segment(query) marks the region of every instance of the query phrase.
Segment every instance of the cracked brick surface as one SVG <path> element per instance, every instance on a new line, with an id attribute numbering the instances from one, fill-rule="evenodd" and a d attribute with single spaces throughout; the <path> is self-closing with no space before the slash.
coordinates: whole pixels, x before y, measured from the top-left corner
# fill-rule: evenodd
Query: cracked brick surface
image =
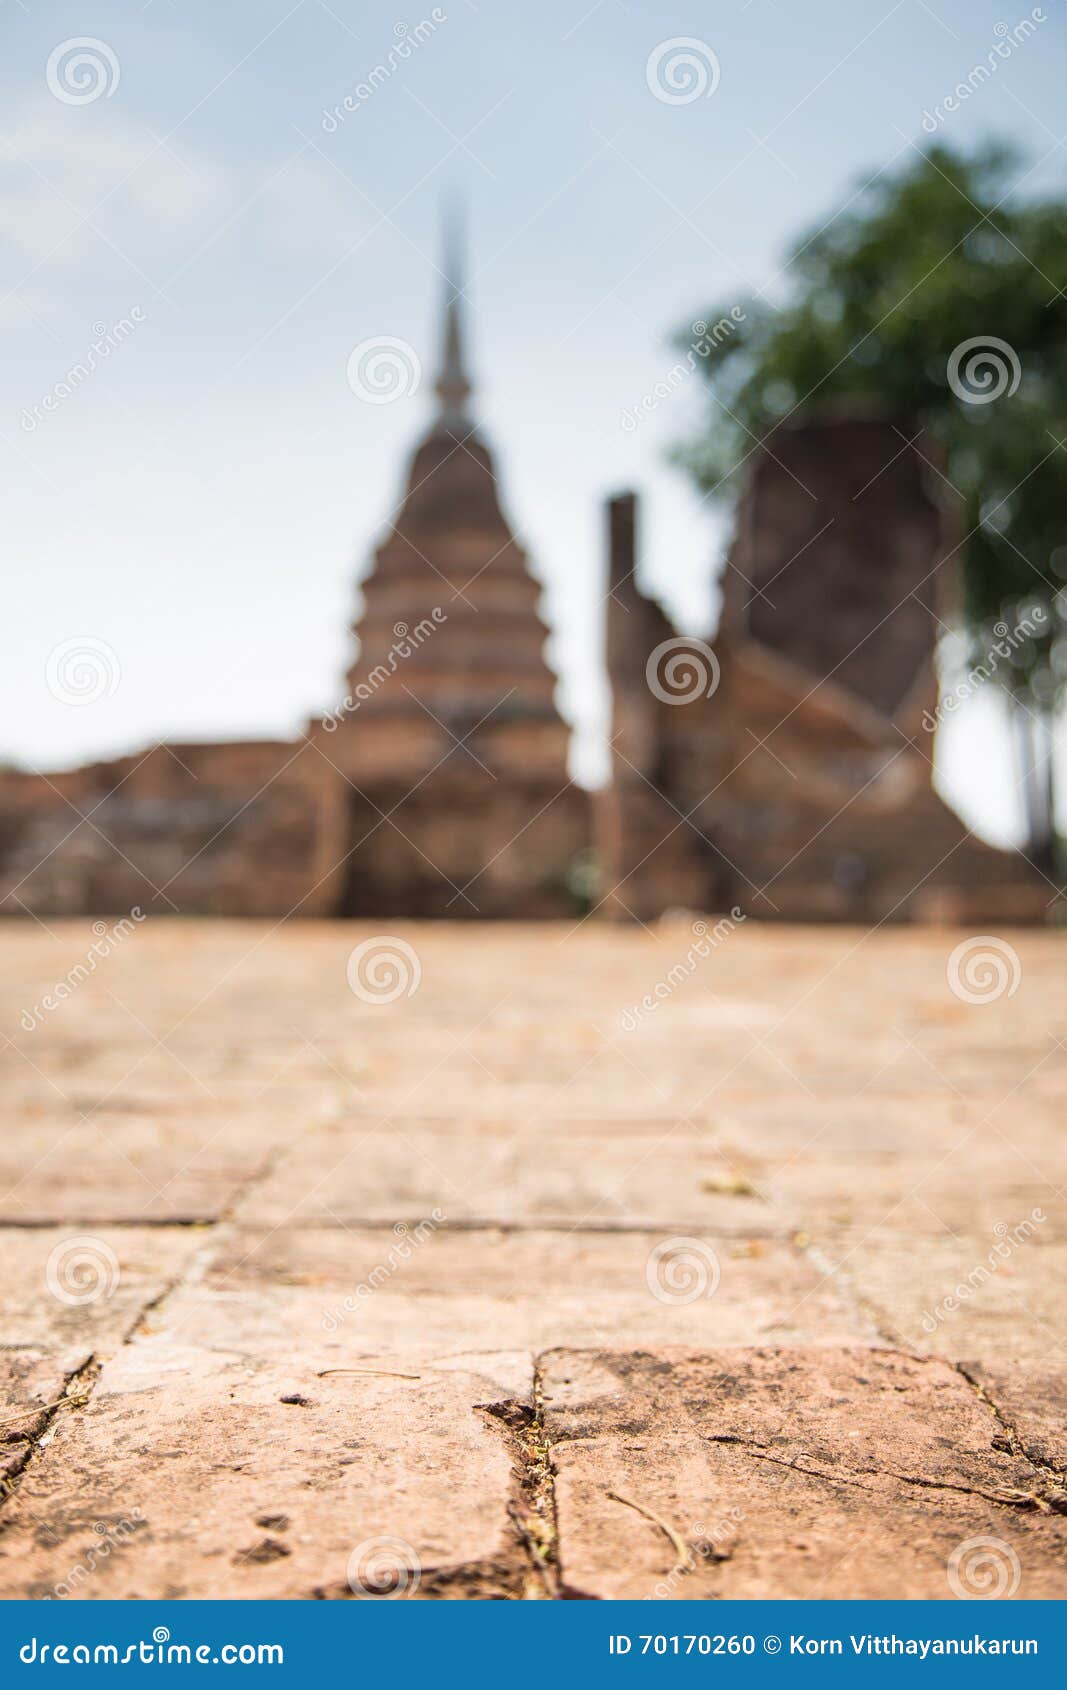
<path id="1" fill-rule="evenodd" d="M 28 1034 L 18 1016 L 86 953 L 88 923 L 9 924 L 0 1006 L 5 1109 L 0 1135 L 1 1593 L 43 1596 L 251 1595 L 346 1598 L 376 1591 L 382 1560 L 415 1599 L 958 1595 L 949 1576 L 963 1546 L 992 1539 L 1013 1595 L 1063 1594 L 1066 1357 L 1060 1327 L 1063 1269 L 1066 978 L 1055 933 L 1013 934 L 1022 980 L 1013 998 L 968 1005 L 947 988 L 946 960 L 959 934 L 745 926 L 628 1031 L 623 1020 L 687 950 L 684 921 L 641 929 L 397 926 L 421 964 L 417 991 L 385 1005 L 363 1002 L 348 988 L 345 963 L 367 926 L 154 921 Z"/>
<path id="2" fill-rule="evenodd" d="M 55 1593 L 89 1557 L 102 1525 L 116 1543 L 77 1594 L 105 1598 L 352 1595 L 345 1572 L 356 1546 L 395 1537 L 413 1546 L 427 1583 L 476 1562 L 502 1570 L 518 1560 L 506 1506 L 511 1493 L 511 1457 L 475 1406 L 500 1397 L 530 1397 L 529 1362 L 499 1354 L 449 1365 L 419 1365 L 417 1375 L 399 1378 L 384 1370 L 322 1377 L 306 1362 L 268 1361 L 150 1341 L 126 1348 L 104 1368 L 75 1435 L 61 1426 L 63 1462 L 42 1459 L 27 1471 L 15 1497 L 13 1528 L 0 1534 L 0 1561 L 7 1588 L 35 1598 Z"/>
<path id="3" fill-rule="evenodd" d="M 1022 1454 L 1003 1447 L 998 1419 L 961 1374 L 945 1362 L 852 1347 L 845 1350 L 729 1350 L 710 1353 L 557 1352 L 543 1359 L 545 1422 L 554 1462 L 563 1584 L 573 1593 L 605 1597 L 751 1597 L 773 1592 L 792 1597 L 948 1596 L 947 1568 L 955 1547 L 976 1537 L 994 1538 L 1019 1559 L 1021 1596 L 1052 1596 L 1063 1590 L 1067 1555 L 1067 1496 Z"/>

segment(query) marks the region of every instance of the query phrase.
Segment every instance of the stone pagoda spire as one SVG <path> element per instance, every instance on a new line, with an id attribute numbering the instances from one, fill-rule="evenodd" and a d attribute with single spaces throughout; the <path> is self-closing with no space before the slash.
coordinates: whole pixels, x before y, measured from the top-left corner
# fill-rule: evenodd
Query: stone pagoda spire
<path id="1" fill-rule="evenodd" d="M 441 365 L 435 388 L 440 403 L 434 431 L 464 439 L 474 429 L 466 405 L 472 389 L 465 367 L 463 349 L 462 301 L 464 297 L 460 226 L 458 212 L 453 209 L 445 218 L 443 247 L 445 290 Z"/>
<path id="2" fill-rule="evenodd" d="M 380 758 L 371 723 L 402 718 L 411 725 L 411 744 L 422 742 L 428 768 L 448 745 L 448 734 L 477 728 L 477 737 L 492 741 L 476 753 L 493 772 L 516 738 L 516 722 L 525 722 L 523 756 L 535 758 L 530 739 L 537 739 L 546 764 L 561 773 L 565 767 L 566 733 L 554 706 L 555 678 L 543 656 L 548 632 L 539 613 L 540 589 L 502 509 L 490 448 L 471 419 L 463 315 L 463 269 L 456 211 L 445 222 L 445 306 L 440 325 L 441 364 L 435 384 L 436 410 L 411 459 L 406 489 L 364 584 L 364 611 L 357 628 L 360 652 L 347 677 L 348 691 L 357 700 L 348 741 L 358 767 Z"/>

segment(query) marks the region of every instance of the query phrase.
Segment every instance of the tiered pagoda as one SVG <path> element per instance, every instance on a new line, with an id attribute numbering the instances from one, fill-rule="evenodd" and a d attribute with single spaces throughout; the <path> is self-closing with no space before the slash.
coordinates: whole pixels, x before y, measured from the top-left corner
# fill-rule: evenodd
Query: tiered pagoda
<path id="1" fill-rule="evenodd" d="M 548 631 L 539 613 L 540 589 L 502 511 L 492 457 L 469 408 L 471 389 L 464 354 L 463 295 L 453 241 L 447 271 L 435 413 L 412 458 L 402 504 L 363 584 L 364 610 L 356 626 L 359 653 L 345 680 L 346 701 L 323 748 L 349 780 L 351 848 L 343 913 L 445 915 L 566 913 L 573 860 L 588 839 L 587 796 L 571 784 L 567 772 L 568 731 L 553 702 L 556 680 L 543 654 Z"/>

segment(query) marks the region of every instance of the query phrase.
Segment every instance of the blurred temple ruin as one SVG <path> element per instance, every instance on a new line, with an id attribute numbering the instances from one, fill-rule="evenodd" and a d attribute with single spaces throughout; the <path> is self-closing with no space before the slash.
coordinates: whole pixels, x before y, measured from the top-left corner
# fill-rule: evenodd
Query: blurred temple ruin
<path id="1" fill-rule="evenodd" d="M 953 538 L 919 450 L 898 428 L 871 418 L 781 430 L 754 456 L 725 580 L 723 616 L 713 648 L 680 635 L 635 582 L 635 497 L 628 493 L 609 505 L 608 666 L 614 702 L 611 785 L 595 796 L 572 784 L 566 770 L 568 732 L 555 706 L 537 585 L 501 509 L 492 458 L 470 413 L 459 288 L 448 288 L 435 418 L 413 455 L 403 500 L 366 581 L 358 648 L 341 703 L 294 742 L 176 744 L 52 776 L 0 770 L 0 908 L 10 914 L 206 913 L 230 916 L 547 917 L 574 914 L 586 898 L 605 915 L 646 920 L 673 906 L 812 920 L 1040 920 L 1050 889 L 1023 857 L 979 843 L 931 788 L 932 740 L 921 717 L 936 708 L 935 651 L 939 622 L 951 609 Z"/>
<path id="2" fill-rule="evenodd" d="M 723 585 L 723 607 L 714 647 L 678 635 L 658 605 L 641 595 L 635 579 L 636 498 L 626 493 L 609 504 L 608 666 L 614 701 L 612 780 L 599 805 L 598 827 L 607 908 L 618 917 L 652 918 L 672 904 L 799 920 L 1040 920 L 1055 891 L 1019 853 L 995 849 L 976 839 L 933 789 L 931 722 L 937 709 L 936 641 L 951 611 L 956 582 L 952 513 L 939 502 L 925 456 L 900 428 L 877 419 L 852 419 L 778 429 L 753 456 Z"/>

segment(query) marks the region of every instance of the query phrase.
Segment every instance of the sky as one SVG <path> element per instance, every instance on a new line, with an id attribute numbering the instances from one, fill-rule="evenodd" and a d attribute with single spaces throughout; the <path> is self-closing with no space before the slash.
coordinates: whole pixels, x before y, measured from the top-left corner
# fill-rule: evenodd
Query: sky
<path id="1" fill-rule="evenodd" d="M 691 633 L 710 631 L 730 515 L 699 500 L 667 454 L 705 415 L 697 378 L 642 408 L 675 360 L 669 337 L 716 303 L 785 294 L 787 250 L 875 171 L 914 159 L 928 114 L 1020 19 L 1041 15 L 1036 29 L 938 128 L 962 148 L 996 135 L 1022 148 L 1019 194 L 1063 187 L 1064 0 L 804 0 L 726 0 L 713 6 L 646 0 L 413 0 L 408 8 L 339 0 L 0 1 L 0 319 L 6 379 L 0 418 L 0 477 L 9 588 L 0 669 L 0 758 L 49 770 L 167 740 L 288 736 L 340 698 L 361 574 L 397 502 L 408 455 L 430 413 L 441 289 L 441 207 L 451 196 L 465 207 L 473 407 L 496 454 L 507 511 L 542 583 L 562 711 L 576 727 L 574 769 L 585 780 L 603 774 L 607 695 L 601 671 L 602 500 L 627 485 L 643 494 L 640 579 Z M 1020 821 L 1006 735 L 992 696 L 978 696 L 938 739 L 939 781 L 973 826 L 999 842 L 1016 840 Z M 348 380 L 353 348 L 383 338 L 404 343 L 409 377 L 389 403 L 370 403 Z M 90 651 L 91 702 L 73 703 L 54 677 L 65 652 Z M 696 83 L 669 81 L 677 51 L 691 54 Z"/>

